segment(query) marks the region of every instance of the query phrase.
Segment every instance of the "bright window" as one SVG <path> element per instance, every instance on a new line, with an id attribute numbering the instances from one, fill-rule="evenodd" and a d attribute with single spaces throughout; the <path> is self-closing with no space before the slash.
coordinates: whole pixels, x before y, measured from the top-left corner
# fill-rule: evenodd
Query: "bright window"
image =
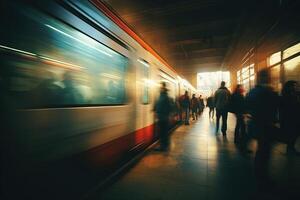
<path id="1" fill-rule="evenodd" d="M 41 13 L 31 10 L 19 9 L 18 12 L 13 12 L 15 22 L 11 25 L 4 25 L 3 32 L 1 48 L 8 53 L 0 53 L 3 68 L 8 69 L 13 69 L 11 75 L 12 83 L 10 87 L 11 92 L 15 95 L 19 107 L 26 108 L 67 107 L 97 105 L 116 105 L 126 103 L 126 96 L 125 87 L 128 59 L 123 55 L 75 29 L 70 26 Z"/>
<path id="2" fill-rule="evenodd" d="M 283 59 L 285 59 L 299 52 L 300 52 L 300 43 L 297 44 L 292 46 L 283 51 Z"/>
<path id="3" fill-rule="evenodd" d="M 279 52 L 272 54 L 269 58 L 269 65 L 273 65 L 280 62 L 281 60 L 281 52 Z"/>
<path id="4" fill-rule="evenodd" d="M 298 56 L 286 62 L 284 62 L 285 81 L 291 80 L 300 81 L 300 56 Z"/>
<path id="5" fill-rule="evenodd" d="M 143 104 L 148 104 L 149 102 L 149 68 L 150 66 L 148 62 L 142 59 L 138 59 L 139 64 L 140 62 L 141 75 L 142 81 L 141 79 L 142 85 L 142 94 L 141 96 L 142 100 L 141 100 Z"/>
<path id="6" fill-rule="evenodd" d="M 227 89 L 228 88 L 230 88 L 230 72 L 228 71 L 218 71 L 214 72 L 208 72 L 198 73 L 197 76 L 197 88 L 200 93 L 206 95 L 204 96 L 208 96 L 215 92 L 220 86 L 221 81 L 225 81 Z"/>

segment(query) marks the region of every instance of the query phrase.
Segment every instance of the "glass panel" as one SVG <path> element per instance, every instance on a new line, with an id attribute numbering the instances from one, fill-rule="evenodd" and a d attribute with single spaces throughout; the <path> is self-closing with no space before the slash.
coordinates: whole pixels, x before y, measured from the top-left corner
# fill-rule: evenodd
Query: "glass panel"
<path id="1" fill-rule="evenodd" d="M 249 71 L 244 71 L 246 72 L 242 74 L 242 79 L 250 78 L 249 77 Z"/>
<path id="2" fill-rule="evenodd" d="M 299 52 L 300 52 L 300 43 L 299 43 L 295 45 L 290 47 L 283 51 L 283 59 L 287 58 Z"/>
<path id="3" fill-rule="evenodd" d="M 149 102 L 149 66 L 148 62 L 145 61 L 141 59 L 138 59 L 139 64 L 140 62 L 141 70 L 142 86 L 142 94 L 141 99 L 142 97 L 142 103 L 144 104 L 148 104 Z"/>
<path id="4" fill-rule="evenodd" d="M 277 53 L 272 54 L 269 59 L 269 65 L 272 65 L 280 62 L 281 60 L 281 52 L 277 52 Z"/>
<path id="5" fill-rule="evenodd" d="M 128 60 L 127 58 L 86 35 L 61 22 L 30 9 L 23 8 L 12 14 L 16 23 L 8 24 L 4 24 L 5 28 L 1 29 L 1 33 L 4 32 L 3 41 L 0 45 L 0 58 L 3 62 L 2 67 L 6 70 L 10 70 L 10 76 L 11 80 L 10 91 L 16 98 L 20 107 L 50 107 L 118 104 L 122 104 L 126 102 L 125 91 L 125 77 Z"/>
<path id="6" fill-rule="evenodd" d="M 254 66 L 254 64 L 251 64 L 250 67 L 250 75 L 254 75 L 255 71 Z"/>
<path id="7" fill-rule="evenodd" d="M 300 56 L 297 57 L 292 59 L 284 63 L 285 80 L 286 81 L 291 80 L 300 81 Z"/>
<path id="8" fill-rule="evenodd" d="M 248 91 L 249 91 L 250 87 L 249 83 L 249 79 L 245 79 L 244 81 L 243 79 L 243 85 L 245 90 Z"/>
<path id="9" fill-rule="evenodd" d="M 280 65 L 277 65 L 275 66 L 270 69 L 271 73 L 270 72 L 271 80 L 271 84 L 275 91 L 279 92 L 281 89 L 280 74 Z"/>
<path id="10" fill-rule="evenodd" d="M 252 75 L 250 78 L 250 88 L 253 88 L 255 85 L 255 75 Z"/>
<path id="11" fill-rule="evenodd" d="M 249 70 L 249 66 L 245 67 L 242 68 L 242 73 L 248 72 Z"/>

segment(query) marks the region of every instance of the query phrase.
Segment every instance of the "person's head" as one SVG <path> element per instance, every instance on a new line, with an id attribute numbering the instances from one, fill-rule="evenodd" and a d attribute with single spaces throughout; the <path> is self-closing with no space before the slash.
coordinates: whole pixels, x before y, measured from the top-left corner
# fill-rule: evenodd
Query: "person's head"
<path id="1" fill-rule="evenodd" d="M 269 73 L 268 69 L 264 69 L 260 71 L 257 74 L 257 84 L 260 85 L 266 85 L 270 84 L 270 71 Z"/>
<path id="2" fill-rule="evenodd" d="M 237 93 L 238 93 L 242 94 L 244 91 L 243 86 L 241 84 L 237 84 L 234 92 Z"/>
<path id="3" fill-rule="evenodd" d="M 290 81 L 287 81 L 284 85 L 282 89 L 282 95 L 285 96 L 291 96 L 296 95 L 297 91 L 297 82 L 293 80 L 288 80 Z"/>
<path id="4" fill-rule="evenodd" d="M 185 94 L 183 95 L 188 96 L 188 91 L 185 91 Z"/>
<path id="5" fill-rule="evenodd" d="M 226 85 L 225 81 L 222 81 L 221 83 L 221 87 L 225 87 L 225 83 Z"/>
<path id="6" fill-rule="evenodd" d="M 161 85 L 160 91 L 163 92 L 167 92 L 167 87 L 165 82 L 162 82 Z"/>
<path id="7" fill-rule="evenodd" d="M 199 95 L 199 98 L 203 97 L 201 96 L 203 95 Z"/>
<path id="8" fill-rule="evenodd" d="M 193 94 L 192 97 L 195 98 L 195 94 Z"/>

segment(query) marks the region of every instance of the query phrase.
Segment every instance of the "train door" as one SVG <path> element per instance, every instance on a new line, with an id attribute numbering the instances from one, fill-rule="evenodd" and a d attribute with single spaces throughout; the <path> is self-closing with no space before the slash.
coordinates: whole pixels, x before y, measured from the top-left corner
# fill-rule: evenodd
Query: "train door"
<path id="1" fill-rule="evenodd" d="M 136 137 L 136 141 L 138 145 L 143 145 L 148 142 L 153 138 L 153 119 L 150 90 L 150 74 L 151 66 L 146 60 L 139 58 L 137 64 L 137 98 L 137 114 L 136 112 L 137 118 L 137 127 L 138 133 Z"/>

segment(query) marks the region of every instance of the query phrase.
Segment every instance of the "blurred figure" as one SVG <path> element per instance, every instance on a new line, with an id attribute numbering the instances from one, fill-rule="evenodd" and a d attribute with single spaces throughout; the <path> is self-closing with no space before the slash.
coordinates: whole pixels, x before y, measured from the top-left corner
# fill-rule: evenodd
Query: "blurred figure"
<path id="1" fill-rule="evenodd" d="M 59 85 L 55 84 L 56 80 L 53 73 L 49 71 L 45 71 L 43 75 L 43 78 L 38 86 L 31 92 L 32 100 L 29 105 L 33 105 L 38 107 L 42 107 L 55 106 L 63 100 L 59 97 L 61 97 L 63 93 L 63 90 Z"/>
<path id="2" fill-rule="evenodd" d="M 222 127 L 221 129 L 223 136 L 226 136 L 227 126 L 227 120 L 228 112 L 227 107 L 229 102 L 230 96 L 230 92 L 225 86 L 225 82 L 223 81 L 221 82 L 221 86 L 215 93 L 215 99 L 216 115 L 217 119 L 216 126 L 216 132 L 220 131 L 219 130 L 219 123 L 221 116 L 222 118 Z"/>
<path id="3" fill-rule="evenodd" d="M 199 102 L 198 104 L 198 100 L 195 95 L 194 93 L 192 96 L 191 102 L 192 116 L 193 120 L 198 119 L 197 110 L 198 106 Z"/>
<path id="4" fill-rule="evenodd" d="M 178 116 L 179 116 L 179 121 L 182 122 L 182 116 L 181 101 L 181 96 L 177 97 L 176 96 L 175 103 L 175 104 Z"/>
<path id="5" fill-rule="evenodd" d="M 63 100 L 64 104 L 71 105 L 76 104 L 77 102 L 78 91 L 76 90 L 75 86 L 71 72 L 66 72 L 63 76 L 63 80 L 62 82 L 64 86 L 63 93 Z"/>
<path id="6" fill-rule="evenodd" d="M 169 122 L 169 118 L 171 111 L 172 107 L 170 99 L 167 93 L 166 83 L 164 81 L 161 86 L 159 99 L 156 101 L 155 105 L 154 110 L 158 119 L 158 123 L 160 134 L 159 133 L 160 139 L 160 149 L 164 151 L 168 149 L 169 145 L 169 136 L 168 132 Z"/>
<path id="7" fill-rule="evenodd" d="M 209 118 L 212 118 L 213 120 L 214 116 L 214 112 L 215 108 L 214 99 L 213 95 L 211 94 L 212 95 L 207 98 L 207 105 L 205 106 L 209 107 Z"/>
<path id="8" fill-rule="evenodd" d="M 199 115 L 203 112 L 204 106 L 205 108 L 203 97 L 202 99 L 202 95 L 199 95 L 198 106 L 199 111 Z"/>
<path id="9" fill-rule="evenodd" d="M 297 82 L 292 80 L 291 81 L 287 81 L 284 85 L 282 91 L 282 98 L 280 104 L 280 122 L 281 128 L 284 134 L 286 134 L 288 140 L 287 145 L 287 154 L 292 155 L 292 154 L 296 154 L 300 155 L 300 152 L 296 152 L 295 145 L 297 138 L 300 134 L 299 127 L 298 122 L 299 124 L 300 104 L 299 98 L 297 95 Z"/>
<path id="10" fill-rule="evenodd" d="M 185 125 L 189 125 L 189 119 L 190 103 L 190 99 L 188 94 L 188 90 L 187 92 L 186 90 L 182 100 L 182 106 L 185 113 Z"/>
<path id="11" fill-rule="evenodd" d="M 244 91 L 242 85 L 238 84 L 235 89 L 231 97 L 232 108 L 234 113 L 236 117 L 236 122 L 234 138 L 234 142 L 235 144 L 240 143 L 241 140 L 245 138 L 245 124 L 243 115 L 245 111 L 245 100 L 243 95 Z"/>
<path id="12" fill-rule="evenodd" d="M 249 109 L 249 113 L 252 117 L 252 127 L 255 127 L 253 131 L 256 137 L 258 143 L 254 163 L 255 170 L 255 174 L 257 179 L 259 188 L 264 190 L 272 186 L 271 182 L 269 178 L 268 171 L 272 143 L 274 136 L 274 124 L 276 123 L 278 106 L 279 105 L 278 96 L 269 85 L 270 81 L 269 72 L 266 70 L 261 70 L 257 75 L 257 85 L 251 90 L 246 98 L 246 103 Z"/>

